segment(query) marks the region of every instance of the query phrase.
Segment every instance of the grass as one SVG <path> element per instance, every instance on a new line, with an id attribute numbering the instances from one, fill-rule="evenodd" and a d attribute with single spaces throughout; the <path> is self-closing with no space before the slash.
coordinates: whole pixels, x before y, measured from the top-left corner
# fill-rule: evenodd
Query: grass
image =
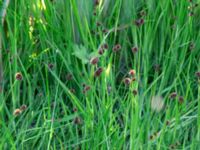
<path id="1" fill-rule="evenodd" d="M 199 6 L 187 9 L 200 1 L 190 2 L 186 0 L 181 1 L 171 0 L 160 1 L 146 0 L 103 0 L 95 7 L 92 0 L 83 1 L 77 0 L 61 0 L 57 1 L 43 0 L 21 0 L 19 1 L 11 1 L 7 10 L 4 24 L 1 28 L 1 35 L 3 63 L 3 79 L 0 96 L 0 149 L 148 149 L 189 149 L 198 150 L 200 146 L 200 74 L 200 52 L 199 47 L 200 43 Z M 97 64 L 92 65 L 89 60 L 96 57 L 100 58 Z M 133 69 L 136 75 L 131 76 L 128 72 Z M 106 42 L 108 50 L 101 48 Z M 99 67 L 104 70 L 101 72 L 96 72 Z M 3 0 L 0 0 L 0 5 L 3 6 Z M 99 50 L 104 53 L 100 55 Z M 117 44 L 118 48 L 113 49 Z"/>

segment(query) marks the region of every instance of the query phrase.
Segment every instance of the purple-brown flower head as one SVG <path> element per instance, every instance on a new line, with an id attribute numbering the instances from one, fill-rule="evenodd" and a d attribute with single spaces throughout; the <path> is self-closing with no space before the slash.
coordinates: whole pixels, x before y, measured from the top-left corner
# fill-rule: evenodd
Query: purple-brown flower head
<path id="1" fill-rule="evenodd" d="M 72 81 L 73 75 L 70 73 L 68 73 L 66 76 L 66 80 L 70 81 L 71 79 Z"/>
<path id="2" fill-rule="evenodd" d="M 98 63 L 99 59 L 98 57 L 93 57 L 92 59 L 91 57 L 90 64 L 95 65 Z"/>
<path id="3" fill-rule="evenodd" d="M 195 73 L 197 78 L 200 79 L 200 71 L 199 71 Z"/>
<path id="4" fill-rule="evenodd" d="M 53 69 L 54 65 L 51 63 L 49 63 L 48 66 L 49 69 Z"/>
<path id="5" fill-rule="evenodd" d="M 141 18 L 137 20 L 135 20 L 134 24 L 135 22 L 135 25 L 139 27 L 143 25 L 144 24 L 144 20 L 145 19 Z"/>
<path id="6" fill-rule="evenodd" d="M 103 48 L 107 50 L 108 49 L 108 45 L 109 44 L 105 43 L 103 44 Z"/>
<path id="7" fill-rule="evenodd" d="M 179 99 L 178 100 L 181 105 L 184 101 L 184 97 L 183 96 L 179 96 Z"/>
<path id="8" fill-rule="evenodd" d="M 19 81 L 21 81 L 23 78 L 22 74 L 19 72 L 18 71 L 15 75 L 15 79 Z"/>
<path id="9" fill-rule="evenodd" d="M 130 85 L 132 80 L 131 79 L 127 77 L 127 78 L 124 79 L 124 84 L 128 86 L 129 85 Z"/>
<path id="10" fill-rule="evenodd" d="M 24 103 L 20 108 L 21 111 L 25 111 L 27 108 L 27 107 Z"/>
<path id="11" fill-rule="evenodd" d="M 105 28 L 101 31 L 105 34 L 108 33 L 108 29 Z"/>
<path id="12" fill-rule="evenodd" d="M 103 69 L 104 68 L 100 67 L 95 71 L 94 76 L 95 77 L 99 77 L 103 71 Z"/>
<path id="13" fill-rule="evenodd" d="M 92 88 L 88 85 L 84 84 L 83 88 L 83 92 L 84 94 L 90 90 Z"/>
<path id="14" fill-rule="evenodd" d="M 94 5 L 97 6 L 100 4 L 100 0 L 94 0 Z"/>
<path id="15" fill-rule="evenodd" d="M 177 97 L 177 93 L 176 92 L 172 92 L 169 97 L 171 99 L 175 99 Z"/>
<path id="16" fill-rule="evenodd" d="M 138 51 L 138 47 L 132 47 L 131 49 L 133 53 L 137 53 Z"/>
<path id="17" fill-rule="evenodd" d="M 104 49 L 100 48 L 98 51 L 99 56 L 100 55 L 103 55 L 104 53 Z"/>
<path id="18" fill-rule="evenodd" d="M 135 88 L 132 92 L 135 97 L 138 93 L 138 92 Z"/>
<path id="19" fill-rule="evenodd" d="M 83 124 L 82 123 L 82 119 L 80 117 L 76 117 L 74 120 L 74 124 L 79 125 Z"/>
<path id="20" fill-rule="evenodd" d="M 70 92 L 74 94 L 76 93 L 76 90 L 73 88 L 72 89 L 71 87 Z"/>
<path id="21" fill-rule="evenodd" d="M 129 75 L 133 77 L 135 76 L 136 72 L 134 69 L 132 69 L 129 71 Z"/>
<path id="22" fill-rule="evenodd" d="M 113 48 L 113 50 L 112 48 L 113 52 L 117 52 L 121 49 L 121 45 L 120 44 L 116 44 Z"/>

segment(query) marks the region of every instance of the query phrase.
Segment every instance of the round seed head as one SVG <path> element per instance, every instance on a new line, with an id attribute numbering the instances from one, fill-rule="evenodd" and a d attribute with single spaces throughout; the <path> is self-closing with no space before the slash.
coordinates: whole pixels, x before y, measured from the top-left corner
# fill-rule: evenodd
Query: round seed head
<path id="1" fill-rule="evenodd" d="M 74 120 L 74 124 L 78 125 L 82 124 L 82 121 L 80 117 L 76 117 Z"/>
<path id="2" fill-rule="evenodd" d="M 129 71 L 129 75 L 133 77 L 135 76 L 136 72 L 134 69 L 132 69 Z"/>
<path id="3" fill-rule="evenodd" d="M 98 57 L 93 57 L 95 58 L 91 58 L 90 63 L 90 64 L 95 65 L 98 63 L 99 59 Z"/>
<path id="4" fill-rule="evenodd" d="M 113 48 L 113 52 L 116 52 L 120 50 L 121 49 L 121 45 L 120 44 L 116 44 Z"/>
<path id="5" fill-rule="evenodd" d="M 199 71 L 195 73 L 197 78 L 200 79 L 200 71 Z"/>
<path id="6" fill-rule="evenodd" d="M 138 93 L 138 91 L 137 90 L 133 90 L 133 94 L 135 97 Z"/>
<path id="7" fill-rule="evenodd" d="M 103 71 L 103 69 L 104 68 L 100 67 L 95 71 L 94 76 L 95 77 L 99 77 Z"/>
<path id="8" fill-rule="evenodd" d="M 22 74 L 19 72 L 15 74 L 15 79 L 21 81 L 23 78 Z"/>
<path id="9" fill-rule="evenodd" d="M 133 53 L 139 52 L 138 51 L 138 47 L 132 47 L 131 49 Z"/>
<path id="10" fill-rule="evenodd" d="M 175 99 L 177 95 L 177 93 L 176 92 L 172 92 L 169 97 L 171 99 Z"/>
<path id="11" fill-rule="evenodd" d="M 25 111 L 27 108 L 27 107 L 24 103 L 20 108 L 21 111 Z"/>
<path id="12" fill-rule="evenodd" d="M 98 52 L 100 54 L 98 55 L 103 55 L 104 53 L 104 49 L 100 48 Z"/>
<path id="13" fill-rule="evenodd" d="M 68 73 L 66 76 L 66 80 L 69 80 L 67 81 L 72 80 L 73 76 L 71 73 Z"/>
<path id="14" fill-rule="evenodd" d="M 13 113 L 13 115 L 17 116 L 21 114 L 21 110 L 19 109 L 15 109 Z"/>
<path id="15" fill-rule="evenodd" d="M 129 78 L 125 78 L 124 81 L 125 86 L 126 85 L 130 85 L 131 83 L 131 79 Z"/>
<path id="16" fill-rule="evenodd" d="M 48 66 L 49 69 L 53 69 L 54 65 L 51 63 L 49 63 Z"/>
<path id="17" fill-rule="evenodd" d="M 182 104 L 184 101 L 184 97 L 183 96 L 179 96 L 179 100 L 178 98 L 180 104 Z"/>

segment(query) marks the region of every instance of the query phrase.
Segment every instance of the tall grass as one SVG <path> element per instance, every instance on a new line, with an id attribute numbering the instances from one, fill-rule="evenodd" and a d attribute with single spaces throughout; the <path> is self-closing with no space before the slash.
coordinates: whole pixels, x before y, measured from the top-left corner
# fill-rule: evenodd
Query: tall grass
<path id="1" fill-rule="evenodd" d="M 2 40 L 3 84 L 0 96 L 0 149 L 195 149 L 200 149 L 200 89 L 199 85 L 200 77 L 200 52 L 199 48 L 200 42 L 200 29 L 198 23 L 199 17 L 198 13 L 200 9 L 196 2 L 169 0 L 162 1 L 144 0 L 100 0 L 96 7 L 93 0 L 82 1 L 78 0 L 34 0 L 22 0 L 18 1 L 11 1 L 6 13 L 5 24 L 1 26 Z M 91 64 L 90 60 L 96 57 L 100 58 L 96 65 Z M 97 68 L 102 68 L 102 72 L 97 75 Z M 130 75 L 129 70 L 135 70 L 135 75 Z M 106 42 L 108 49 L 102 48 Z"/>

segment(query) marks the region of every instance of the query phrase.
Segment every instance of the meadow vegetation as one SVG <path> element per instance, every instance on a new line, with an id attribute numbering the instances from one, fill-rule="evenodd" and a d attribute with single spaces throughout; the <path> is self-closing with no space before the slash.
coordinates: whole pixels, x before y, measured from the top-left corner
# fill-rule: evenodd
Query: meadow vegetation
<path id="1" fill-rule="evenodd" d="M 5 20 L 0 27 L 1 53 L 0 70 L 2 74 L 0 89 L 0 149 L 45 149 L 57 149 L 61 150 L 68 149 L 117 149 L 146 150 L 189 149 L 196 150 L 200 149 L 200 22 L 200 8 L 198 0 L 100 0 L 11 0 L 6 10 Z M 1 11 L 6 1 L 0 0 Z"/>

